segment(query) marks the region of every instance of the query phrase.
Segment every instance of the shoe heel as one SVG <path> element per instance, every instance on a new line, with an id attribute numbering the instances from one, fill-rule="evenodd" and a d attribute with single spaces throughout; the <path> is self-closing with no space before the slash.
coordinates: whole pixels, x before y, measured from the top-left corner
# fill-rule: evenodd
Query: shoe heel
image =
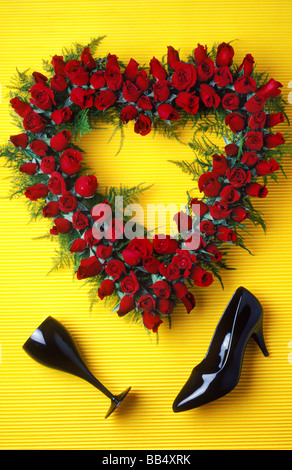
<path id="1" fill-rule="evenodd" d="M 259 329 L 252 334 L 253 339 L 255 340 L 262 352 L 265 357 L 269 357 L 269 353 L 265 344 L 263 333 L 262 323 L 261 325 L 260 323 Z"/>

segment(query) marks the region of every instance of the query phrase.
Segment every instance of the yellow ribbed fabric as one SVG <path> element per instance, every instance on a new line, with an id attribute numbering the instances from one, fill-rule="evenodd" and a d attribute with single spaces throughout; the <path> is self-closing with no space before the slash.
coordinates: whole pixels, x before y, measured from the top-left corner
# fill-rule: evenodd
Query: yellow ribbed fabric
<path id="1" fill-rule="evenodd" d="M 195 288 L 197 307 L 188 315 L 183 307 L 175 308 L 171 330 L 166 322 L 160 328 L 159 343 L 150 340 L 141 327 L 127 324 L 101 302 L 89 314 L 88 291 L 67 269 L 47 276 L 56 246 L 45 239 L 34 240 L 48 230 L 45 220 L 30 224 L 24 198 L 8 201 L 11 176 L 9 169 L 1 167 L 0 232 L 0 353 L 0 449 L 100 449 L 104 450 L 171 449 L 292 449 L 292 315 L 291 311 L 292 257 L 292 163 L 288 155 L 283 162 L 287 178 L 280 176 L 278 184 L 270 182 L 268 197 L 255 205 L 263 212 L 268 228 L 266 236 L 261 229 L 250 226 L 251 235 L 245 239 L 254 256 L 238 248 L 231 249 L 228 261 L 237 270 L 223 272 L 224 291 L 217 280 L 210 288 Z M 110 52 L 126 62 L 133 56 L 140 64 L 148 63 L 153 56 L 161 59 L 170 44 L 179 50 L 182 58 L 187 57 L 198 43 L 211 46 L 216 42 L 235 40 L 235 60 L 239 63 L 246 53 L 252 53 L 260 69 L 283 84 L 283 94 L 286 99 L 292 90 L 287 86 L 292 79 L 292 3 L 288 0 L 200 2 L 191 0 L 144 1 L 88 0 L 2 0 L 0 8 L 1 117 L 0 140 L 3 145 L 11 134 L 19 133 L 12 123 L 5 89 L 16 69 L 42 72 L 42 60 L 61 53 L 62 47 L 77 42 L 87 44 L 93 36 L 107 35 L 99 49 L 101 57 Z M 180 414 L 172 413 L 172 403 L 193 368 L 204 356 L 218 321 L 233 292 L 240 284 L 249 289 L 260 299 L 264 309 L 264 331 L 270 356 L 266 359 L 253 342 L 249 343 L 244 360 L 241 379 L 235 390 L 225 397 L 199 409 Z M 88 163 L 96 171 L 101 186 L 120 184 L 132 185 L 142 182 L 155 185 L 142 197 L 141 202 L 183 204 L 186 200 L 186 190 L 194 187 L 193 181 L 168 160 L 191 160 L 194 156 L 190 148 L 157 135 L 142 137 L 134 134 L 129 123 L 122 152 L 115 156 L 119 143 L 118 135 L 108 144 L 112 129 L 98 130 L 83 138 L 79 145 L 86 150 Z M 108 400 L 90 385 L 77 378 L 39 365 L 25 354 L 21 346 L 32 332 L 49 315 L 54 316 L 66 326 L 76 338 L 92 372 L 115 394 L 132 385 L 132 390 L 124 406 L 107 420 L 103 418 L 109 406 Z M 192 139 L 190 129 L 182 132 L 185 143 Z M 285 123 L 278 129 L 285 132 L 289 129 Z M 290 104 L 286 111 L 292 117 Z"/>

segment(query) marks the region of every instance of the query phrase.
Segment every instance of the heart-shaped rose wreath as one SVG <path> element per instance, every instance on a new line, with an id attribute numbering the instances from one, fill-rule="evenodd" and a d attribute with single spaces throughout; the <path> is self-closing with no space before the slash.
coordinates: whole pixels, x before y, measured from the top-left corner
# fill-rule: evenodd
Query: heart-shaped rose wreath
<path id="1" fill-rule="evenodd" d="M 51 61 L 44 61 L 45 76 L 41 73 L 17 72 L 10 87 L 10 101 L 22 132 L 12 137 L 1 153 L 15 171 L 15 194 L 25 194 L 33 218 L 41 216 L 52 219 L 51 237 L 58 236 L 60 248 L 56 266 L 73 262 L 77 277 L 92 284 L 90 292 L 93 301 L 106 298 L 114 299 L 114 309 L 120 317 L 126 315 L 141 322 L 147 330 L 156 332 L 163 319 L 168 318 L 175 304 L 182 301 L 188 313 L 195 307 L 195 297 L 190 290 L 191 286 L 209 286 L 213 281 L 213 274 L 221 280 L 219 270 L 226 267 L 225 254 L 229 243 L 244 246 L 244 240 L 239 231 L 245 230 L 244 220 L 248 218 L 255 224 L 265 225 L 260 213 L 253 207 L 252 199 L 267 197 L 267 177 L 277 178 L 275 172 L 281 168 L 280 160 L 289 150 L 282 133 L 272 131 L 273 126 L 284 121 L 286 104 L 281 95 L 281 83 L 256 72 L 252 55 L 247 54 L 239 67 L 234 64 L 234 49 L 230 43 L 222 43 L 208 51 L 206 46 L 198 45 L 186 62 L 181 60 L 177 51 L 169 45 L 165 60 L 151 59 L 149 69 L 141 68 L 133 58 L 125 67 L 115 55 L 108 54 L 106 58 L 96 58 L 96 48 L 101 38 L 97 38 L 87 46 L 75 45 L 69 50 L 65 49 L 62 56 L 54 55 Z M 193 162 L 174 162 L 198 180 L 198 187 L 203 196 L 201 201 L 188 195 L 185 209 L 174 216 L 178 229 L 174 236 L 157 233 L 151 240 L 143 230 L 130 239 L 126 234 L 127 219 L 117 214 L 116 197 L 121 195 L 128 204 L 144 188 L 110 188 L 100 192 L 97 177 L 86 170 L 81 150 L 76 144 L 76 139 L 98 123 L 111 123 L 123 133 L 123 126 L 132 120 L 134 124 L 134 132 L 144 136 L 153 131 L 161 132 L 168 137 L 177 137 L 178 127 L 191 122 L 195 129 L 193 141 L 189 144 L 198 156 Z M 210 131 L 225 138 L 225 147 L 221 150 L 204 136 L 200 141 L 195 138 L 199 132 Z"/>

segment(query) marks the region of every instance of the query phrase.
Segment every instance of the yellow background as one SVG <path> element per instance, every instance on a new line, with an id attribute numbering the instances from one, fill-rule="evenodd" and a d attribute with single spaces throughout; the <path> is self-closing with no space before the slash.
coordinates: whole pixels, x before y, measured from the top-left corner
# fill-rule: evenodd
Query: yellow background
<path id="1" fill-rule="evenodd" d="M 47 231 L 46 221 L 29 224 L 24 198 L 8 201 L 11 173 L 1 166 L 0 259 L 0 338 L 1 352 L 0 375 L 0 449 L 160 449 L 292 449 L 292 377 L 291 248 L 292 162 L 288 156 L 283 163 L 288 179 L 280 175 L 279 184 L 270 183 L 268 198 L 257 203 L 269 227 L 266 236 L 260 228 L 251 227 L 252 235 L 246 240 L 254 256 L 234 247 L 229 254 L 229 265 L 238 270 L 222 272 L 225 286 L 223 291 L 217 281 L 207 289 L 194 289 L 198 307 L 188 316 L 182 306 L 175 309 L 171 330 L 166 323 L 160 327 L 159 345 L 149 339 L 142 328 L 125 323 L 100 302 L 90 314 L 86 288 L 73 278 L 69 269 L 47 276 L 56 247 L 50 241 L 33 239 Z M 126 62 L 132 57 L 142 64 L 154 57 L 161 58 L 169 44 L 180 49 L 182 58 L 187 57 L 198 43 L 211 46 L 216 42 L 235 40 L 235 60 L 239 63 L 246 53 L 253 53 L 259 68 L 283 83 L 283 94 L 287 99 L 292 78 L 292 1 L 190 1 L 100 1 L 96 0 L 44 1 L 1 1 L 0 22 L 0 77 L 2 93 L 0 137 L 1 145 L 18 130 L 12 125 L 5 90 L 16 68 L 42 71 L 42 62 L 73 42 L 88 43 L 93 36 L 106 35 L 99 49 L 101 57 L 111 52 Z M 266 359 L 252 341 L 247 348 L 240 382 L 234 391 L 225 397 L 201 408 L 180 414 L 172 413 L 172 402 L 193 368 L 204 356 L 217 323 L 231 295 L 240 284 L 248 288 L 260 299 L 264 309 L 264 330 L 270 357 Z M 115 156 L 120 141 L 117 135 L 110 144 L 106 143 L 113 130 L 97 131 L 82 139 L 81 145 L 87 152 L 87 161 L 98 172 L 100 185 L 156 183 L 143 197 L 141 202 L 185 203 L 187 190 L 195 183 L 167 160 L 172 159 L 193 160 L 192 151 L 186 146 L 150 134 L 146 137 L 136 136 L 129 125 L 123 151 Z M 39 365 L 24 353 L 21 345 L 47 315 L 53 315 L 65 325 L 76 338 L 93 373 L 116 394 L 131 384 L 132 391 L 123 407 L 107 420 L 103 420 L 109 404 L 108 400 L 90 385 L 76 378 Z M 192 134 L 186 130 L 182 135 L 187 143 Z M 291 104 L 286 108 L 291 119 Z"/>

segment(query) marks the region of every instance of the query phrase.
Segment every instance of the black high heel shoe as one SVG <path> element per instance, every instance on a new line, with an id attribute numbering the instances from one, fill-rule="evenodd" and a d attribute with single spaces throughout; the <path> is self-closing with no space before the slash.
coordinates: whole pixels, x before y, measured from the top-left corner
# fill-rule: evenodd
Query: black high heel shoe
<path id="1" fill-rule="evenodd" d="M 261 306 L 256 297 L 243 287 L 239 287 L 234 294 L 228 304 L 217 326 L 205 358 L 194 368 L 188 380 L 176 398 L 173 404 L 173 411 L 176 412 L 186 411 L 198 407 L 215 400 L 225 395 L 233 390 L 239 381 L 240 377 L 244 353 L 248 342 L 252 336 L 265 356 L 269 356 L 263 337 L 263 315 Z"/>

